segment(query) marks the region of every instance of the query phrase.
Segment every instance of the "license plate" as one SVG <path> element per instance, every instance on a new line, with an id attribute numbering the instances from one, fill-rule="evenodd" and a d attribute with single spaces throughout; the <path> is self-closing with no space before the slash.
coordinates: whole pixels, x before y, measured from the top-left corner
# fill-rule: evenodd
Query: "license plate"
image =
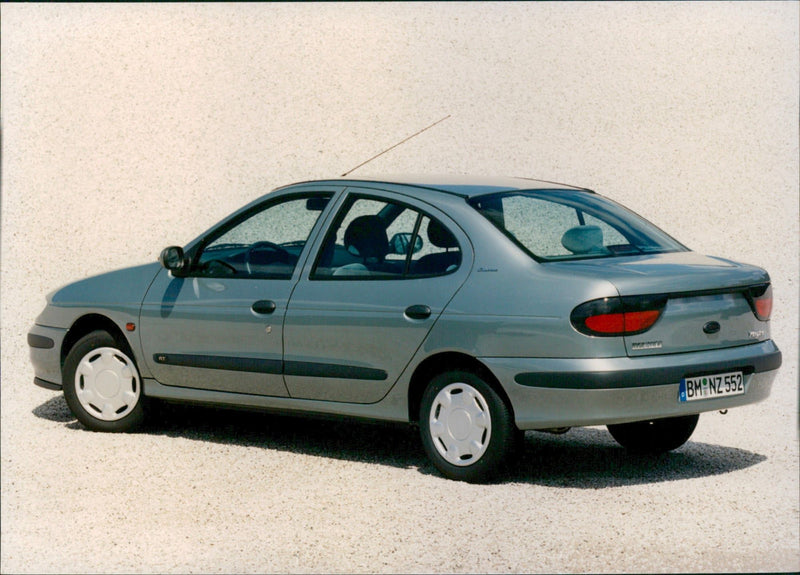
<path id="1" fill-rule="evenodd" d="M 730 396 L 741 395 L 745 393 L 742 372 L 728 372 L 730 373 L 717 374 L 686 378 L 680 381 L 679 398 L 679 402 L 686 402 Z"/>

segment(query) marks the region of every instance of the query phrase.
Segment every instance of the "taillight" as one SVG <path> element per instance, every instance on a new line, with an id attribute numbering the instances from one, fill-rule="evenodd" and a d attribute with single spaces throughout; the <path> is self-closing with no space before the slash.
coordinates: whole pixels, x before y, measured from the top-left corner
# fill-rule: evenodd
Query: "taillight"
<path id="1" fill-rule="evenodd" d="M 590 301 L 580 305 L 573 310 L 570 317 L 572 325 L 580 332 L 592 336 L 608 337 L 640 334 L 651 328 L 658 320 L 666 304 L 667 296 L 636 296 L 604 298 Z"/>
<path id="2" fill-rule="evenodd" d="M 770 319 L 773 303 L 773 298 L 772 289 L 769 283 L 749 288 L 746 295 L 753 312 L 758 319 L 762 321 L 766 321 Z"/>

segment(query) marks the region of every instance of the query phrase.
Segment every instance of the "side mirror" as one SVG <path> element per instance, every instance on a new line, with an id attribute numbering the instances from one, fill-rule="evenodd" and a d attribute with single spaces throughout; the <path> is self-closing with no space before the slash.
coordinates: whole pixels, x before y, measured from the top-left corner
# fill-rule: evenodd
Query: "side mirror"
<path id="1" fill-rule="evenodd" d="M 182 248 L 178 246 L 171 246 L 164 249 L 159 256 L 159 261 L 163 267 L 170 271 L 176 277 L 183 277 L 188 273 L 189 263 Z"/>
<path id="2" fill-rule="evenodd" d="M 412 233 L 396 233 L 391 239 L 389 243 L 391 253 L 401 255 L 406 255 L 408 252 L 412 237 Z M 412 253 L 417 253 L 423 248 L 423 240 L 418 234 L 413 246 Z"/>

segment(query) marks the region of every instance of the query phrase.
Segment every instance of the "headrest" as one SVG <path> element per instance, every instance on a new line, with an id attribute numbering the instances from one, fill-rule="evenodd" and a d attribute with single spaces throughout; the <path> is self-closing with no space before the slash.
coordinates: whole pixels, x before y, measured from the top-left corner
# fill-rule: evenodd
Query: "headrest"
<path id="1" fill-rule="evenodd" d="M 348 225 L 344 237 L 344 244 L 349 253 L 366 259 L 373 258 L 382 261 L 388 252 L 388 243 L 386 227 L 382 219 L 374 215 L 364 215 L 356 218 Z"/>
<path id="2" fill-rule="evenodd" d="M 454 248 L 458 247 L 457 241 L 453 234 L 437 221 L 431 219 L 428 224 L 427 233 L 429 241 L 435 246 L 441 248 Z"/>
<path id="3" fill-rule="evenodd" d="M 603 234 L 600 227 L 592 225 L 585 225 L 571 228 L 564 233 L 561 240 L 562 245 L 568 250 L 574 254 L 584 254 L 596 251 L 601 251 L 603 247 Z"/>

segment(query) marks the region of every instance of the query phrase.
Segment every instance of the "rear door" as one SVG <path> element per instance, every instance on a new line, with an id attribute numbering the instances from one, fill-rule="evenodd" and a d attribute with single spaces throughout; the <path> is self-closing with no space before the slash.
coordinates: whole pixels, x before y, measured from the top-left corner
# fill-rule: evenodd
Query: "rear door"
<path id="1" fill-rule="evenodd" d="M 284 378 L 291 397 L 342 402 L 371 403 L 380 400 L 394 384 L 447 304 L 467 277 L 473 254 L 466 236 L 448 217 L 431 206 L 402 195 L 350 187 L 347 197 L 320 245 L 318 253 L 294 291 L 287 310 L 284 328 Z"/>

